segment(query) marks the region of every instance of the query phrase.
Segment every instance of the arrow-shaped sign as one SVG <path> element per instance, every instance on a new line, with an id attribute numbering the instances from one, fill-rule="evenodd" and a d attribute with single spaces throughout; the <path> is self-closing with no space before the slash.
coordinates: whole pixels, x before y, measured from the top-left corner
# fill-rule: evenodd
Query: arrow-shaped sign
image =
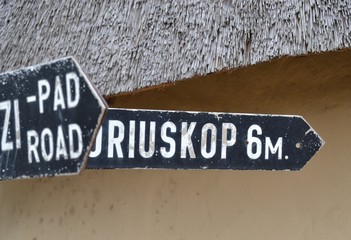
<path id="1" fill-rule="evenodd" d="M 0 75 L 0 180 L 9 179 L 74 174 L 79 173 L 84 166 L 92 144 L 108 107 L 104 100 L 95 90 L 74 59 L 70 57 L 44 64 L 6 73 Z"/>
<path id="2" fill-rule="evenodd" d="M 228 169 L 255 170 L 259 169 L 268 170 L 300 170 L 306 163 L 322 146 L 324 142 L 303 118 L 299 116 L 242 114 L 191 112 L 115 109 L 109 109 L 106 119 L 97 137 L 95 146 L 90 154 L 87 168 L 155 168 L 178 169 Z"/>

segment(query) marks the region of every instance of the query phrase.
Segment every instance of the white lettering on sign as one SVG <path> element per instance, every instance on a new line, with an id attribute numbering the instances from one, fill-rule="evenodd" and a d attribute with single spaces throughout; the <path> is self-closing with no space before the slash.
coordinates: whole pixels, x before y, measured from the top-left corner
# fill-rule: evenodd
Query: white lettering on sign
<path id="1" fill-rule="evenodd" d="M 256 125 L 251 125 L 248 130 L 247 145 L 247 154 L 249 158 L 253 159 L 257 159 L 261 156 L 262 150 L 262 143 L 258 137 L 254 137 L 253 134 L 261 135 L 262 134 L 262 130 L 260 126 Z"/>
<path id="2" fill-rule="evenodd" d="M 282 137 L 279 137 L 274 147 L 271 140 L 269 137 L 266 137 L 265 144 L 266 142 L 265 153 L 265 159 L 269 159 L 269 153 L 270 151 L 272 155 L 277 153 L 278 151 L 278 159 L 281 160 L 282 158 L 282 149 L 283 141 Z"/>
<path id="3" fill-rule="evenodd" d="M 2 127 L 1 142 L 1 151 L 9 151 L 14 149 L 14 145 L 13 141 L 9 141 L 9 136 L 11 136 L 10 122 L 10 118 L 12 109 L 12 105 L 10 100 L 6 101 L 0 102 L 0 111 L 3 110 L 5 111 Z M 19 107 L 18 98 L 13 101 L 14 108 L 13 108 L 15 133 L 16 145 L 16 149 L 20 149 L 21 147 L 21 139 L 20 126 Z"/>
<path id="4" fill-rule="evenodd" d="M 107 158 L 122 158 L 127 157 L 132 160 L 137 156 L 145 159 L 155 157 L 160 153 L 161 157 L 168 159 L 176 156 L 179 150 L 180 158 L 184 159 L 188 157 L 194 160 L 197 156 L 207 159 L 213 158 L 218 154 L 219 159 L 227 159 L 231 157 L 228 153 L 230 148 L 233 148 L 237 141 L 237 127 L 232 123 L 228 122 L 224 122 L 219 125 L 212 123 L 205 123 L 201 126 L 196 122 L 178 122 L 178 126 L 174 123 L 170 121 L 163 122 L 159 127 L 155 121 L 140 121 L 130 120 L 126 125 L 122 121 L 116 120 L 108 120 L 108 127 L 107 148 Z M 247 138 L 245 143 L 247 156 L 252 160 L 256 160 L 263 156 L 267 160 L 273 157 L 281 161 L 283 154 L 283 138 L 279 136 L 276 142 L 273 142 L 270 137 L 264 136 L 262 128 L 256 124 L 252 124 L 247 131 Z M 95 158 L 101 154 L 103 147 L 103 132 L 101 128 L 96 139 L 94 150 L 90 152 L 90 157 Z"/>
<path id="5" fill-rule="evenodd" d="M 189 128 L 188 127 L 188 123 L 186 122 L 182 122 L 181 135 L 181 158 L 186 158 L 187 154 L 187 149 L 191 158 L 196 158 L 192 142 L 192 138 L 191 137 L 195 128 L 196 124 L 196 122 L 191 122 Z"/>
<path id="6" fill-rule="evenodd" d="M 75 108 L 78 104 L 80 99 L 80 84 L 78 75 L 74 72 L 65 74 L 66 82 L 66 99 L 64 93 L 62 82 L 59 76 L 55 76 L 55 81 L 53 101 L 53 111 Z M 48 80 L 43 79 L 38 81 L 38 93 L 39 111 L 42 115 L 44 112 L 44 102 L 48 100 L 50 96 L 51 92 L 51 88 Z M 35 102 L 36 100 L 36 96 L 30 96 L 26 98 L 28 103 Z"/>
<path id="7" fill-rule="evenodd" d="M 56 153 L 55 159 L 56 157 L 56 161 L 57 160 L 61 159 L 62 156 L 64 159 L 68 159 L 68 154 L 63 132 L 62 125 L 60 125 L 58 126 L 57 135 Z"/>
<path id="8" fill-rule="evenodd" d="M 148 142 L 149 148 L 149 149 L 147 152 L 145 149 L 146 141 L 145 143 L 146 131 L 145 121 L 140 121 L 140 129 L 139 142 L 140 140 L 139 147 L 139 151 L 140 155 L 144 158 L 149 158 L 153 156 L 155 151 L 155 133 L 156 123 L 153 121 L 150 122 L 149 139 L 149 144 Z"/>
<path id="9" fill-rule="evenodd" d="M 9 129 L 10 116 L 11 106 L 11 102 L 9 101 L 5 101 L 0 103 L 0 110 L 5 110 L 5 117 L 3 125 L 3 130 L 1 140 L 1 147 L 2 151 L 6 151 L 14 149 L 13 148 L 13 142 L 8 142 L 7 140 L 7 136 Z"/>
<path id="10" fill-rule="evenodd" d="M 44 160 L 48 162 L 49 161 L 51 160 L 54 154 L 53 137 L 53 135 L 50 129 L 48 128 L 44 128 L 41 134 L 41 142 L 44 143 L 48 143 L 48 147 L 47 144 L 41 144 L 41 152 Z"/>
<path id="11" fill-rule="evenodd" d="M 67 104 L 68 108 L 74 108 L 78 105 L 80 98 L 80 90 L 79 92 L 80 87 L 79 82 L 79 78 L 76 73 L 72 72 L 66 74 L 67 95 Z M 72 93 L 71 89 L 74 89 L 74 91 L 75 95 L 72 95 Z M 72 88 L 72 82 L 74 87 Z"/>
<path id="12" fill-rule="evenodd" d="M 55 160 L 68 159 L 68 158 L 75 159 L 80 157 L 83 151 L 82 132 L 78 124 L 72 123 L 67 126 L 68 137 L 65 137 L 63 125 L 57 126 L 56 139 L 52 129 L 46 127 L 41 132 L 37 130 L 28 130 L 27 132 L 28 162 L 31 163 L 35 162 L 40 164 L 40 159 L 50 163 L 55 157 Z M 44 79 L 38 80 L 38 98 L 34 95 L 26 97 L 27 103 L 35 103 L 38 99 L 39 111 L 40 114 L 44 114 L 46 109 L 48 109 L 47 105 L 49 101 L 51 93 L 53 92 L 52 110 L 55 111 L 63 110 L 77 107 L 80 99 L 80 85 L 78 75 L 74 72 L 70 72 L 65 75 L 66 91 L 64 94 L 63 82 L 61 81 L 60 76 L 56 76 L 53 91 L 48 80 Z M 20 134 L 18 102 L 14 101 L 15 117 L 16 147 L 21 148 Z M 4 142 L 7 138 L 3 138 L 5 148 L 9 148 L 13 145 L 12 142 Z M 11 105 L 6 104 L 7 112 L 11 110 Z M 5 116 L 5 120 L 9 120 L 6 112 Z"/>
<path id="13" fill-rule="evenodd" d="M 80 126 L 74 123 L 67 126 L 68 137 L 65 138 L 64 130 L 62 125 L 57 126 L 57 135 L 56 142 L 54 142 L 54 134 L 50 128 L 45 128 L 41 131 L 40 136 L 36 130 L 31 130 L 27 131 L 28 164 L 33 162 L 40 163 L 41 156 L 44 161 L 48 162 L 52 161 L 55 154 L 55 160 L 68 159 L 69 156 L 72 160 L 80 157 L 83 151 L 82 132 Z M 56 143 L 56 149 L 54 146 Z"/>
<path id="14" fill-rule="evenodd" d="M 59 76 L 56 76 L 55 81 L 55 89 L 54 93 L 53 110 L 56 111 L 57 111 L 59 107 L 62 109 L 66 109 L 65 101 L 64 100 L 63 92 L 61 82 Z M 67 86 L 69 86 L 68 84 Z"/>
<path id="15" fill-rule="evenodd" d="M 81 129 L 79 125 L 74 123 L 75 124 L 69 124 L 68 126 L 69 144 L 69 148 L 70 158 L 73 159 L 80 157 L 81 153 L 82 155 L 83 146 L 82 137 L 82 133 Z M 77 141 L 77 148 L 75 147 L 74 142 L 75 138 Z"/>
<path id="16" fill-rule="evenodd" d="M 210 123 L 208 123 L 204 125 L 201 132 L 201 153 L 204 158 L 211 158 L 215 155 L 216 151 L 216 145 L 217 133 L 217 129 L 214 124 Z M 210 143 L 208 143 L 207 139 L 208 137 L 208 132 L 211 132 L 210 139 Z M 207 152 L 208 144 L 209 144 L 210 146 L 209 152 L 208 150 Z"/>
<path id="17" fill-rule="evenodd" d="M 39 80 L 38 83 L 38 93 L 39 107 L 39 111 L 41 114 L 44 113 L 44 100 L 47 100 L 49 98 L 50 92 L 50 85 L 48 81 L 44 79 L 45 80 Z"/>
<path id="18" fill-rule="evenodd" d="M 234 145 L 236 142 L 237 129 L 233 123 L 223 123 L 222 126 L 222 135 L 221 154 L 221 159 L 226 159 L 227 157 L 227 148 Z M 230 130 L 230 136 L 228 139 L 228 130 Z"/>
<path id="19" fill-rule="evenodd" d="M 171 133 L 175 133 L 176 131 L 176 127 L 174 123 L 172 122 L 166 122 L 162 125 L 161 130 L 161 138 L 164 142 L 169 144 L 169 150 L 167 151 L 166 147 L 161 147 L 160 149 L 161 155 L 165 158 L 170 158 L 174 156 L 176 149 L 176 143 L 174 139 L 168 136 L 167 135 L 168 128 Z"/>
<path id="20" fill-rule="evenodd" d="M 33 161 L 32 157 L 34 156 L 35 161 L 38 163 L 40 162 L 39 157 L 38 150 L 37 150 L 39 143 L 39 138 L 37 132 L 34 130 L 31 130 L 27 131 L 27 139 L 28 157 L 28 162 L 30 163 L 34 162 Z"/>
<path id="21" fill-rule="evenodd" d="M 108 136 L 108 158 L 113 158 L 114 156 L 114 149 L 118 150 L 117 151 L 117 158 L 123 158 L 123 154 L 121 144 L 124 138 L 124 129 L 125 129 L 124 125 L 121 121 L 115 120 L 111 120 L 109 121 Z M 115 137 L 114 132 L 115 134 L 115 128 L 118 128 L 118 137 Z"/>
<path id="22" fill-rule="evenodd" d="M 135 121 L 133 120 L 132 119 L 129 123 L 129 138 L 128 157 L 130 158 L 134 158 L 135 154 Z"/>
<path id="23" fill-rule="evenodd" d="M 257 159 L 261 156 L 262 152 L 262 141 L 257 136 L 261 136 L 263 131 L 261 127 L 257 125 L 253 125 L 248 129 L 247 146 L 247 155 L 252 159 Z M 265 137 L 264 148 L 265 153 L 264 155 L 266 160 L 268 160 L 270 156 L 270 154 L 273 155 L 278 153 L 277 159 L 280 160 L 282 159 L 283 139 L 282 137 L 279 137 L 275 145 L 274 146 L 270 137 Z M 254 136 L 255 133 L 256 136 Z"/>
<path id="24" fill-rule="evenodd" d="M 17 98 L 15 101 L 14 99 L 14 110 L 15 124 L 15 128 L 16 144 L 16 148 L 19 149 L 21 148 L 21 139 L 20 124 L 19 107 L 19 103 Z"/>

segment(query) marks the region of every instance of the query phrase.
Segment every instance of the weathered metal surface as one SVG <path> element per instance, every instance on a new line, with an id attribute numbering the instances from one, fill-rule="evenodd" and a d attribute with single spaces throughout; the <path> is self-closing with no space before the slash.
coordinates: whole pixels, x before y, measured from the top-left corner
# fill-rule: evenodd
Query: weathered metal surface
<path id="1" fill-rule="evenodd" d="M 87 168 L 155 168 L 178 169 L 213 169 L 266 170 L 300 170 L 306 163 L 322 146 L 324 142 L 302 117 L 296 116 L 244 114 L 166 111 L 115 109 L 109 109 L 107 117 L 97 137 L 96 143 L 90 155 Z"/>
<path id="2" fill-rule="evenodd" d="M 0 74 L 0 180 L 7 179 L 49 176 L 69 174 L 77 174 L 83 168 L 93 141 L 103 119 L 107 106 L 105 102 L 95 90 L 73 58 L 66 58 L 12 72 Z"/>
<path id="3" fill-rule="evenodd" d="M 258 63 L 282 56 L 294 56 L 311 53 L 349 48 L 351 44 L 351 5 L 349 0 L 331 1 L 316 0 L 260 1 L 244 0 L 226 1 L 200 0 L 174 1 L 143 1 L 131 0 L 110 2 L 105 0 L 59 1 L 47 1 L 22 0 L 18 1 L 0 1 L 0 71 L 22 67 L 73 54 L 81 63 L 87 74 L 103 95 L 110 95 L 126 91 L 130 91 L 152 85 L 179 80 L 222 70 Z"/>

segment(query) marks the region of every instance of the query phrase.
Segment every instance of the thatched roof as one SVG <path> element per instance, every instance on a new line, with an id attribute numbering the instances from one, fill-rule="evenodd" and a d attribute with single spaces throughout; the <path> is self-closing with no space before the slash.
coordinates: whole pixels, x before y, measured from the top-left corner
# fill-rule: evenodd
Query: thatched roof
<path id="1" fill-rule="evenodd" d="M 192 0 L 184 1 L 139 1 L 129 0 L 112 3 L 108 1 L 89 0 L 75 1 L 4 1 L 0 2 L 0 71 L 6 71 L 70 55 L 76 57 L 87 75 L 104 95 L 110 95 L 142 88 L 147 86 L 189 78 L 196 75 L 204 75 L 224 69 L 249 65 L 286 55 L 293 56 L 315 52 L 328 51 L 351 47 L 351 3 L 347 1 L 300 1 L 296 0 L 280 1 L 257 1 L 253 0 L 239 1 L 215 1 L 211 0 L 201 1 Z"/>

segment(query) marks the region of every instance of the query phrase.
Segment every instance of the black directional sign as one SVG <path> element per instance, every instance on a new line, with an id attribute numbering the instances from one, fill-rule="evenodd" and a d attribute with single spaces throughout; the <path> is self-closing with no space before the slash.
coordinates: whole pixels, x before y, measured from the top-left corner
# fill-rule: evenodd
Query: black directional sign
<path id="1" fill-rule="evenodd" d="M 107 106 L 103 98 L 99 96 L 78 65 L 73 58 L 65 58 L 56 61 L 19 70 L 5 73 L 0 75 L 0 180 L 9 179 L 74 174 L 80 172 L 87 158 L 93 141 L 97 133 L 106 111 Z"/>
<path id="2" fill-rule="evenodd" d="M 178 169 L 208 169 L 273 170 L 300 170 L 306 163 L 322 146 L 324 142 L 302 117 L 296 116 L 214 113 L 141 110 L 109 109 L 107 117 L 97 137 L 95 146 L 90 154 L 87 168 L 155 168 Z"/>

